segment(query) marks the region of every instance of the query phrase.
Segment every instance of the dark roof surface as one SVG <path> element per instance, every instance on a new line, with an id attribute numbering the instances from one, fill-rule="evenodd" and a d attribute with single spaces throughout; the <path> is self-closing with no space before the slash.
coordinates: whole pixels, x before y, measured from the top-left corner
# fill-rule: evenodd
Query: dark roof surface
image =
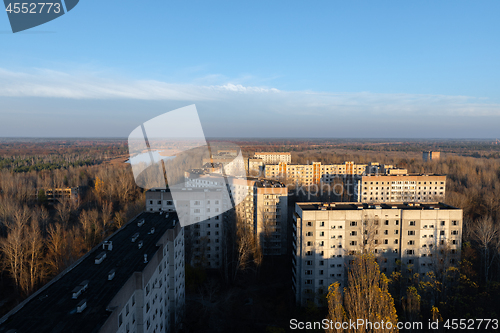
<path id="1" fill-rule="evenodd" d="M 150 258 L 158 251 L 157 243 L 164 233 L 174 225 L 174 220 L 179 221 L 175 213 L 170 213 L 168 218 L 158 213 L 142 213 L 106 240 L 112 241 L 112 251 L 103 249 L 102 243 L 94 248 L 70 269 L 57 276 L 53 281 L 33 295 L 20 309 L 15 309 L 2 318 L 3 322 L 0 326 L 0 332 L 6 332 L 13 328 L 17 333 L 24 332 L 97 332 L 107 319 L 111 313 L 106 307 L 134 273 L 142 271 L 147 265 L 144 261 L 144 253 Z M 84 280 L 88 280 L 88 289 L 76 299 L 72 299 L 72 292 L 74 288 L 81 284 Z M 76 307 L 83 299 L 87 299 L 87 308 L 81 313 L 76 313 Z M 106 251 L 106 257 L 101 264 L 95 264 L 95 259 L 102 251 Z M 108 282 L 108 273 L 115 268 L 115 277 Z M 135 242 L 131 242 L 131 238 L 135 233 L 139 233 L 139 237 Z M 137 223 L 143 219 L 144 223 L 140 228 Z M 143 240 L 143 246 L 139 250 L 138 243 Z M 150 231 L 154 226 L 155 232 L 151 234 Z"/>

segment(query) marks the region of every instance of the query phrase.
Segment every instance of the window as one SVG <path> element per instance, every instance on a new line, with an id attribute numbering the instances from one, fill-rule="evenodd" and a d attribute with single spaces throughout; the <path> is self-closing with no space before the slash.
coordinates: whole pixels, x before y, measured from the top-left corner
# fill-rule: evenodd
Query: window
<path id="1" fill-rule="evenodd" d="M 350 234 L 350 236 L 357 236 L 357 231 L 351 231 Z"/>
<path id="2" fill-rule="evenodd" d="M 415 235 L 415 231 L 413 230 L 408 230 L 408 235 L 410 236 L 414 236 Z"/>
<path id="3" fill-rule="evenodd" d="M 357 226 L 357 222 L 355 221 L 351 221 L 350 224 L 350 226 Z"/>
<path id="4" fill-rule="evenodd" d="M 458 221 L 454 221 L 456 220 L 452 221 L 452 225 L 455 226 L 459 225 L 458 224 Z"/>
<path id="5" fill-rule="evenodd" d="M 443 229 L 441 232 L 440 230 L 440 235 L 445 235 L 445 231 Z"/>
<path id="6" fill-rule="evenodd" d="M 458 230 L 452 230 L 451 234 L 454 235 L 458 235 Z"/>
<path id="7" fill-rule="evenodd" d="M 123 321 L 122 314 L 120 312 L 118 319 L 119 325 L 120 327 L 123 323 Z"/>
<path id="8" fill-rule="evenodd" d="M 409 224 L 411 226 L 415 226 L 415 221 L 410 221 Z"/>
<path id="9" fill-rule="evenodd" d="M 324 232 L 320 232 L 320 236 L 324 236 Z"/>
<path id="10" fill-rule="evenodd" d="M 320 222 L 320 226 L 323 226 L 321 227 L 325 226 L 325 222 Z"/>
<path id="11" fill-rule="evenodd" d="M 413 245 L 416 243 L 412 240 L 410 240 L 409 242 L 408 240 L 408 245 Z"/>
<path id="12" fill-rule="evenodd" d="M 406 249 L 406 253 L 409 255 L 413 255 L 414 254 L 414 250 L 412 250 L 408 249 L 407 251 Z"/>
<path id="13" fill-rule="evenodd" d="M 357 245 L 357 241 L 351 241 L 350 244 L 352 246 L 356 246 Z"/>
<path id="14" fill-rule="evenodd" d="M 313 236 L 313 232 L 308 232 L 307 231 L 306 236 Z"/>

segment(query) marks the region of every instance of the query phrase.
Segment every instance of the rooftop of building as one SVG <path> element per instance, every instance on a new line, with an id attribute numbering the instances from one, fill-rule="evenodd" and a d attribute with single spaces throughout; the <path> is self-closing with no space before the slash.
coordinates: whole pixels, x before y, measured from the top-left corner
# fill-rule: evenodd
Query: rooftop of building
<path id="1" fill-rule="evenodd" d="M 256 179 L 255 185 L 256 187 L 265 188 L 284 188 L 287 186 L 283 183 L 275 180 L 265 179 L 258 179 L 257 181 Z"/>
<path id="2" fill-rule="evenodd" d="M 443 209 L 458 210 L 458 208 L 439 202 L 413 203 L 415 202 L 386 203 L 370 203 L 348 202 L 323 203 L 321 202 L 306 202 L 302 203 L 300 202 L 296 204 L 303 210 L 342 210 L 375 209 L 391 209 L 414 210 L 434 210 Z"/>
<path id="3" fill-rule="evenodd" d="M 291 153 L 289 152 L 255 152 L 254 156 L 255 155 L 291 155 Z"/>
<path id="4" fill-rule="evenodd" d="M 56 277 L 0 320 L 0 332 L 7 332 L 11 330 L 18 332 L 49 332 L 53 333 L 62 332 L 96 332 L 105 322 L 113 311 L 106 307 L 134 273 L 143 271 L 147 264 L 144 260 L 144 255 L 151 259 L 159 249 L 157 243 L 167 230 L 174 227 L 177 217 L 176 213 L 170 213 L 167 217 L 158 213 L 141 213 L 106 240 L 112 242 L 112 250 L 104 250 L 102 242 L 74 264 Z M 72 290 L 87 279 L 89 288 L 76 299 L 72 299 Z M 78 304 L 85 299 L 87 307 L 83 312 L 77 313 L 76 309 Z M 99 264 L 94 263 L 96 258 L 103 253 L 107 253 L 105 259 Z M 108 274 L 115 269 L 115 276 L 110 282 L 108 279 Z M 131 239 L 136 233 L 140 234 L 134 243 Z M 137 246 L 142 241 L 142 248 Z M 138 225 L 144 220 L 143 226 Z"/>

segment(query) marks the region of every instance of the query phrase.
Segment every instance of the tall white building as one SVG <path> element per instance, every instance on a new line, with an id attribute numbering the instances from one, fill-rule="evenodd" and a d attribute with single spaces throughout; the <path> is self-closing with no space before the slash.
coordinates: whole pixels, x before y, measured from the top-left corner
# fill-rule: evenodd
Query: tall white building
<path id="1" fill-rule="evenodd" d="M 430 271 L 438 271 L 448 266 L 458 264 L 460 257 L 462 226 L 462 210 L 441 203 L 389 204 L 372 205 L 359 203 L 297 203 L 294 216 L 293 235 L 293 285 L 297 304 L 306 305 L 308 301 L 316 302 L 327 293 L 328 286 L 334 282 L 340 282 L 342 288 L 346 286 L 347 268 L 356 253 L 371 252 L 376 255 L 382 272 L 388 275 L 395 270 L 400 270 L 404 273 L 418 273 L 423 276 Z"/>
<path id="2" fill-rule="evenodd" d="M 146 192 L 146 211 L 151 212 L 173 212 L 177 209 L 177 213 L 181 212 L 188 215 L 185 221 L 190 221 L 190 225 L 185 227 L 186 261 L 193 265 L 201 265 L 208 268 L 221 268 L 223 251 L 222 246 L 225 229 L 223 223 L 224 217 L 222 213 L 227 210 L 225 206 L 231 203 L 228 200 L 223 198 L 223 193 L 222 189 L 192 188 L 187 188 L 180 188 L 176 191 L 175 200 L 173 200 L 171 192 L 165 189 L 151 189 Z"/>
<path id="3" fill-rule="evenodd" d="M 175 214 L 142 213 L 89 252 L 70 267 L 60 274 L 6 315 L 0 319 L 0 331 L 11 332 L 132 332 L 142 333 L 165 332 L 174 332 L 181 324 L 184 313 L 185 296 L 184 233 Z"/>
<path id="4" fill-rule="evenodd" d="M 285 185 L 279 181 L 264 179 L 227 177 L 227 186 L 220 181 L 220 175 L 188 173 L 185 184 L 194 188 L 201 188 L 226 187 L 231 195 L 231 199 L 223 197 L 223 202 L 236 203 L 234 208 L 237 217 L 245 220 L 253 230 L 257 238 L 261 243 L 264 255 L 281 255 L 286 254 L 288 241 L 287 233 L 288 227 L 287 221 L 288 211 L 288 191 Z"/>

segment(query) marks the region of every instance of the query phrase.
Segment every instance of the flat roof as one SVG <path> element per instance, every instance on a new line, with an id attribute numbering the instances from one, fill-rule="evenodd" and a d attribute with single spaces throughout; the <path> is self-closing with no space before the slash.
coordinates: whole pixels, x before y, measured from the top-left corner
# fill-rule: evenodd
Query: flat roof
<path id="1" fill-rule="evenodd" d="M 415 210 L 424 210 L 445 209 L 458 210 L 458 208 L 439 202 L 431 202 L 419 203 L 409 202 L 387 203 L 371 203 L 349 202 L 321 203 L 323 202 L 298 202 L 297 205 L 303 210 L 347 210 L 370 209 L 392 209 Z"/>
<path id="2" fill-rule="evenodd" d="M 177 214 L 170 212 L 167 219 L 164 214 L 143 212 L 107 239 L 112 242 L 112 251 L 104 250 L 101 243 L 68 269 L 60 274 L 39 290 L 19 306 L 0 319 L 0 332 L 6 332 L 13 328 L 16 332 L 49 332 L 53 333 L 62 332 L 96 332 L 105 322 L 112 312 L 106 309 L 108 305 L 128 280 L 132 277 L 134 272 L 142 272 L 147 265 L 144 261 L 144 253 L 151 259 L 159 248 L 156 244 L 167 230 L 174 227 L 174 220 L 178 221 Z M 72 290 L 88 279 L 88 289 L 76 299 L 72 299 Z M 77 305 L 85 298 L 87 302 L 87 308 L 81 313 L 76 312 Z M 106 258 L 99 264 L 95 264 L 96 255 L 106 252 Z M 114 268 L 115 276 L 110 282 L 108 275 Z M 135 242 L 130 241 L 135 232 L 140 234 Z M 144 224 L 140 227 L 136 224 L 144 218 Z M 139 241 L 143 241 L 143 245 L 139 250 L 138 245 Z M 148 234 L 153 226 L 156 232 Z"/>

